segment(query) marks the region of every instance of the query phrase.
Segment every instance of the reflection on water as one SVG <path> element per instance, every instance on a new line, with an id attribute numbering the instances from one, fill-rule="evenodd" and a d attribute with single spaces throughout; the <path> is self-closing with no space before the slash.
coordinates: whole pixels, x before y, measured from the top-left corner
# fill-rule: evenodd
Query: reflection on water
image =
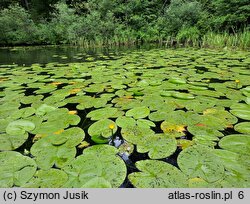
<path id="1" fill-rule="evenodd" d="M 87 48 L 72 46 L 41 46 L 27 47 L 5 48 L 0 48 L 0 64 L 11 64 L 26 65 L 30 65 L 34 63 L 46 64 L 52 62 L 64 63 L 73 62 L 80 62 L 84 61 L 90 57 L 94 57 L 96 59 L 102 59 L 112 58 L 113 55 L 120 55 L 124 52 L 127 52 L 135 50 L 146 50 L 156 48 L 156 45 L 142 45 L 144 46 L 121 47 L 105 48 L 107 47 L 97 48 Z"/>

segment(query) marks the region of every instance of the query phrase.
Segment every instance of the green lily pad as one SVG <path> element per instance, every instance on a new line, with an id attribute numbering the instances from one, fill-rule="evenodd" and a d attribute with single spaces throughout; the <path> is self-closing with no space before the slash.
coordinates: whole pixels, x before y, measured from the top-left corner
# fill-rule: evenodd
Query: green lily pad
<path id="1" fill-rule="evenodd" d="M 124 114 L 124 112 L 117 109 L 118 108 L 113 108 L 109 107 L 107 108 L 103 108 L 92 111 L 87 114 L 87 117 L 91 118 L 91 120 L 99 120 L 109 118 L 116 118 Z"/>
<path id="2" fill-rule="evenodd" d="M 63 186 L 68 179 L 68 177 L 66 173 L 64 171 L 56 169 L 51 169 L 47 170 L 38 170 L 35 174 L 33 178 L 26 184 L 21 187 L 28 188 L 59 188 Z"/>
<path id="3" fill-rule="evenodd" d="M 245 157 L 242 155 L 231 151 L 220 149 L 215 149 L 211 152 L 214 154 L 218 157 L 219 157 L 221 162 L 224 166 L 227 171 L 231 171 L 232 173 L 241 174 L 242 176 L 247 175 L 249 171 L 248 168 L 248 163 L 247 165 L 248 159 L 246 155 Z"/>
<path id="4" fill-rule="evenodd" d="M 170 82 L 176 84 L 186 84 L 186 80 L 179 78 L 172 78 L 168 80 Z"/>
<path id="5" fill-rule="evenodd" d="M 28 157 L 24 156 L 17 152 L 11 151 L 6 151 L 4 152 L 0 152 L 0 164 L 1 162 L 0 171 L 0 187 L 3 188 L 9 188 L 15 186 L 21 186 L 23 185 L 31 179 L 35 173 L 37 168 L 35 161 Z"/>
<path id="6" fill-rule="evenodd" d="M 107 119 L 103 119 L 94 123 L 89 127 L 88 132 L 90 136 L 101 136 L 105 138 L 108 138 L 115 134 L 117 130 L 117 125 L 111 120 Z"/>
<path id="7" fill-rule="evenodd" d="M 210 149 L 199 145 L 195 146 L 192 146 L 185 149 L 180 153 L 177 159 L 178 165 L 180 168 L 188 177 L 193 178 L 198 177 L 203 179 L 206 181 L 211 183 L 223 178 L 224 174 L 224 168 L 219 159 L 213 154 L 212 153 Z"/>
<path id="8" fill-rule="evenodd" d="M 41 116 L 43 116 L 48 113 L 56 109 L 56 107 L 45 104 L 42 104 L 36 111 L 36 115 Z"/>
<path id="9" fill-rule="evenodd" d="M 116 121 L 115 121 L 118 126 L 122 128 L 131 127 L 136 125 L 136 120 L 131 117 L 123 116 L 121 116 L 117 118 Z"/>
<path id="10" fill-rule="evenodd" d="M 91 136 L 91 140 L 98 144 L 104 144 L 109 142 L 109 139 L 101 136 L 99 135 L 93 135 L 95 136 Z"/>
<path id="11" fill-rule="evenodd" d="M 51 135 L 50 135 L 41 139 L 34 144 L 31 148 L 31 153 L 35 158 L 35 160 L 38 165 L 41 169 L 47 170 L 53 166 L 54 165 L 59 168 L 61 168 L 71 162 L 74 158 L 76 154 L 76 149 L 75 147 L 84 139 L 85 135 L 83 130 L 77 127 L 76 127 L 65 130 L 61 134 Z"/>
<path id="12" fill-rule="evenodd" d="M 249 134 L 250 136 L 250 122 L 241 122 L 243 123 L 238 123 L 238 124 L 234 126 L 234 129 L 239 132 L 245 134 Z"/>
<path id="13" fill-rule="evenodd" d="M 222 138 L 219 142 L 219 146 L 224 149 L 234 152 L 244 154 L 250 154 L 250 135 L 238 134 L 232 134 L 234 135 L 229 135 Z"/>
<path id="14" fill-rule="evenodd" d="M 15 121 L 11 122 L 10 122 L 6 128 L 6 133 L 10 135 L 22 135 L 26 133 L 27 132 L 31 131 L 35 128 L 35 124 L 32 122 L 27 120 L 23 120 L 22 119 L 18 120 Z"/>
<path id="15" fill-rule="evenodd" d="M 231 106 L 232 111 L 231 109 L 230 111 L 231 113 L 236 116 L 242 119 L 246 120 L 250 120 L 250 105 L 246 104 L 238 104 Z"/>
<path id="16" fill-rule="evenodd" d="M 138 144 L 137 142 L 137 151 L 141 153 L 145 153 L 148 152 L 149 157 L 152 159 L 158 159 L 165 158 L 171 155 L 176 151 L 177 147 L 177 143 L 176 139 L 168 135 L 162 134 L 154 134 L 156 135 L 151 135 L 143 138 Z"/>
<path id="17" fill-rule="evenodd" d="M 69 176 L 69 180 L 65 183 L 64 187 L 71 187 L 82 188 L 80 187 L 89 188 L 106 188 L 110 187 L 115 188 L 119 187 L 123 182 L 126 176 L 127 171 L 126 170 L 126 166 L 122 159 L 116 155 L 119 151 L 114 147 L 107 145 L 95 145 L 85 149 L 82 155 L 78 157 L 67 166 L 63 169 Z"/>
<path id="18" fill-rule="evenodd" d="M 13 113 L 10 117 L 10 118 L 15 119 L 23 118 L 24 119 L 34 114 L 36 110 L 32 107 L 28 107 L 20 109 L 19 110 Z"/>
<path id="19" fill-rule="evenodd" d="M 137 144 L 144 140 L 144 138 L 146 138 L 148 136 L 154 135 L 154 131 L 147 127 L 131 126 L 133 127 L 130 127 L 122 128 L 121 133 L 122 137 L 129 142 L 134 143 L 132 144 Z"/>
<path id="20" fill-rule="evenodd" d="M 136 122 L 137 125 L 143 127 L 148 127 L 146 126 L 151 127 L 156 127 L 155 123 L 149 120 L 143 119 L 138 119 Z"/>
<path id="21" fill-rule="evenodd" d="M 171 94 L 173 95 L 172 96 L 179 99 L 191 100 L 195 98 L 194 95 L 186 93 L 183 93 L 175 92 Z"/>
<path id="22" fill-rule="evenodd" d="M 129 174 L 128 178 L 133 185 L 138 188 L 178 188 L 183 187 L 183 188 L 187 187 L 187 177 L 179 170 L 175 167 L 167 163 L 162 161 L 152 160 L 142 160 L 144 161 L 140 161 L 136 162 L 136 167 L 142 172 L 137 172 Z"/>
<path id="23" fill-rule="evenodd" d="M 3 151 L 10 150 L 14 150 L 18 148 L 24 144 L 28 138 L 28 133 L 12 135 L 7 134 L 3 133 L 0 133 L 0 150 Z"/>
<path id="24" fill-rule="evenodd" d="M 135 118 L 136 119 L 146 118 L 150 113 L 150 109 L 148 107 L 142 106 L 143 107 L 139 107 L 133 108 L 126 112 L 126 116 Z"/>

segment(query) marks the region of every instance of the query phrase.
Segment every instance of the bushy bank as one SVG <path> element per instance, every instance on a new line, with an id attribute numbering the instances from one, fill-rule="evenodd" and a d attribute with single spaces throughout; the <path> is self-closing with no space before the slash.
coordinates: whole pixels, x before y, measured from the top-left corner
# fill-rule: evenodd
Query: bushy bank
<path id="1" fill-rule="evenodd" d="M 159 0 L 132 0 L 128 1 L 116 0 L 109 0 L 65 1 L 60 2 L 55 0 L 48 10 L 41 12 L 37 14 L 35 6 L 31 10 L 32 3 L 28 8 L 14 3 L 2 8 L 0 12 L 0 42 L 1 46 L 18 45 L 64 44 L 71 44 L 85 46 L 120 45 L 126 45 L 147 42 L 155 42 L 172 46 L 193 46 L 223 48 L 225 47 L 246 49 L 250 47 L 250 36 L 249 27 L 247 23 L 249 19 L 249 8 L 246 1 L 242 0 L 238 0 L 235 6 L 232 1 L 227 3 L 227 12 L 224 7 L 226 0 L 215 0 L 209 1 L 199 0 L 195 1 L 191 0 L 172 0 L 171 2 Z"/>

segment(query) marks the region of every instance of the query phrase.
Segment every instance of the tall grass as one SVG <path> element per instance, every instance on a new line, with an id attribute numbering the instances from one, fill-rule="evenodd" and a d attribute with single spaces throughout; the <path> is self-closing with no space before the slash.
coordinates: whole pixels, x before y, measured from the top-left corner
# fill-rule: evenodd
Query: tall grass
<path id="1" fill-rule="evenodd" d="M 245 49 L 249 49 L 250 47 L 250 31 L 246 30 L 245 30 L 241 33 L 237 33 L 233 35 L 234 34 L 229 34 L 225 32 L 220 34 L 212 32 L 210 32 L 204 35 L 201 40 L 201 47 L 218 48 L 232 48 Z"/>

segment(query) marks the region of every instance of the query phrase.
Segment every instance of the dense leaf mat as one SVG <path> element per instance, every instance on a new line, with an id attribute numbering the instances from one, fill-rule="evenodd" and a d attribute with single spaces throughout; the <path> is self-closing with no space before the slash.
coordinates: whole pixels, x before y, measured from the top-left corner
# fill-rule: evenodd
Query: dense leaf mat
<path id="1" fill-rule="evenodd" d="M 250 187 L 250 59 L 249 52 L 182 49 L 171 50 L 155 49 L 147 51 L 139 51 L 102 56 L 83 62 L 63 64 L 53 63 L 24 66 L 1 65 L 0 78 L 0 187 L 83 187 L 106 188 L 129 187 L 149 188 L 204 187 Z"/>

